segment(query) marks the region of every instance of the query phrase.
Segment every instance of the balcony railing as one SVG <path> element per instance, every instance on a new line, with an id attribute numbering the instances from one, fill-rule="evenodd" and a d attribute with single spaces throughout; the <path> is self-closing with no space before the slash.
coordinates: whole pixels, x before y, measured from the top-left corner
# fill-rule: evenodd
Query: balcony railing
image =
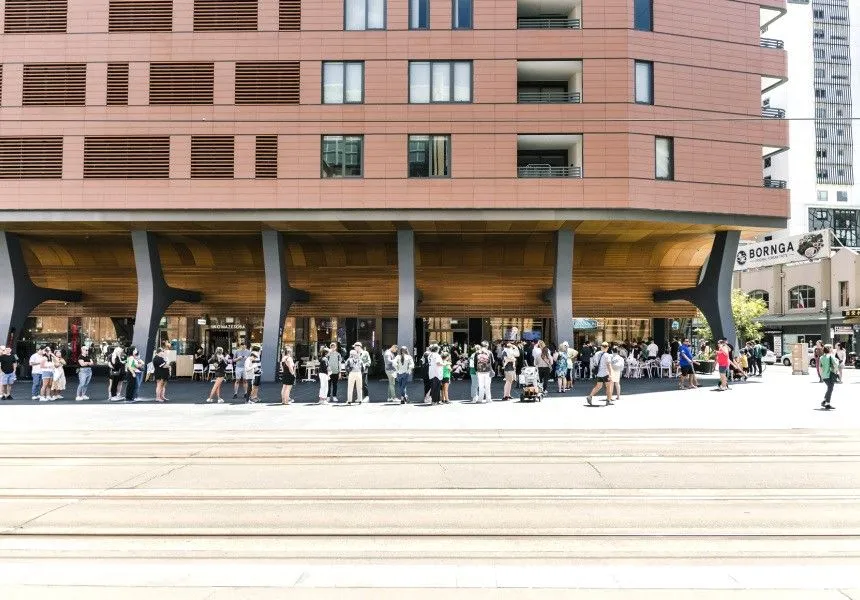
<path id="1" fill-rule="evenodd" d="M 760 46 L 764 48 L 780 49 L 784 49 L 784 41 L 776 39 L 768 38 L 760 38 Z"/>
<path id="2" fill-rule="evenodd" d="M 763 181 L 763 185 L 767 188 L 782 189 L 786 188 L 786 181 L 782 180 L 773 179 L 769 179 L 765 178 Z"/>
<path id="3" fill-rule="evenodd" d="M 553 166 L 546 164 L 532 164 L 518 167 L 518 178 L 582 178 L 582 168 L 571 166 Z"/>
<path id="4" fill-rule="evenodd" d="M 578 92 L 552 91 L 533 92 L 531 91 L 518 91 L 518 103 L 581 103 L 581 94 Z"/>
<path id="5" fill-rule="evenodd" d="M 780 108 L 762 107 L 761 112 L 761 117 L 768 118 L 785 119 L 785 110 Z"/>
<path id="6" fill-rule="evenodd" d="M 558 18 L 517 18 L 517 25 L 518 29 L 581 29 L 581 19 L 571 19 L 560 17 Z"/>

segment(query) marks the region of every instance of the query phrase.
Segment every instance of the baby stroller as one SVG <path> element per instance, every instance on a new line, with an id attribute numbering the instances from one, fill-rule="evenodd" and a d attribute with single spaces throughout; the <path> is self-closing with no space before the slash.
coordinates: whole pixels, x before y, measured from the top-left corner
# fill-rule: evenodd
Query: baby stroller
<path id="1" fill-rule="evenodd" d="M 537 367 L 525 366 L 522 370 L 519 377 L 520 391 L 520 402 L 541 402 L 544 392 Z"/>

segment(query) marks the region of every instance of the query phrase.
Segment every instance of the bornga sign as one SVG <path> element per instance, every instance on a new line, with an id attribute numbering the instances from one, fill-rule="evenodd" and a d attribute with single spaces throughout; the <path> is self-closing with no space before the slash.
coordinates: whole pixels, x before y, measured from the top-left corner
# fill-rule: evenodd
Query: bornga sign
<path id="1" fill-rule="evenodd" d="M 810 261 L 829 256 L 830 250 L 830 230 L 825 230 L 799 235 L 776 239 L 765 242 L 746 244 L 738 248 L 735 262 L 734 271 L 740 271 L 756 268 L 801 261 Z"/>

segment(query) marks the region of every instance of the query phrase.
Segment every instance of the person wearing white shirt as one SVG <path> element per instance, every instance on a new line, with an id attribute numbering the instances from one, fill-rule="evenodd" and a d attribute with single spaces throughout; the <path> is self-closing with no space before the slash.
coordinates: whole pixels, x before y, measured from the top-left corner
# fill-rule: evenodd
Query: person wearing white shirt
<path id="1" fill-rule="evenodd" d="M 434 344 L 429 347 L 429 352 L 427 357 L 428 371 L 428 377 L 431 383 L 430 394 L 432 404 L 439 404 L 441 401 L 441 385 L 443 370 L 442 358 L 439 352 L 439 346 Z"/>
<path id="2" fill-rule="evenodd" d="M 659 352 L 659 348 L 655 341 L 652 339 L 650 343 L 647 347 L 648 353 L 648 359 L 657 359 Z"/>
<path id="3" fill-rule="evenodd" d="M 29 364 L 31 368 L 32 378 L 32 386 L 31 390 L 32 400 L 39 400 L 39 397 L 42 386 L 42 371 L 41 367 L 44 351 L 44 347 L 36 350 L 29 359 Z"/>

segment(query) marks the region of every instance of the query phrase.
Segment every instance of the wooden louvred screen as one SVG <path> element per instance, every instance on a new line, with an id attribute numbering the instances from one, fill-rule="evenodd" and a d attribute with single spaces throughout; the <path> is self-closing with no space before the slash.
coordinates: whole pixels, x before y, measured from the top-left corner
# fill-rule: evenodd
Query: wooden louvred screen
<path id="1" fill-rule="evenodd" d="M 129 85 L 129 63 L 108 63 L 107 68 L 106 102 L 107 106 L 127 105 L 128 101 L 129 93 L 128 89 Z"/>
<path id="2" fill-rule="evenodd" d="M 68 4 L 67 0 L 6 0 L 5 4 L 4 27 L 4 32 L 8 34 L 21 33 L 65 33 L 67 29 L 67 14 Z"/>
<path id="3" fill-rule="evenodd" d="M 86 95 L 86 64 L 25 64 L 23 71 L 23 106 L 84 106 Z"/>
<path id="4" fill-rule="evenodd" d="M 258 27 L 258 0 L 194 0 L 194 31 L 256 31 Z"/>
<path id="5" fill-rule="evenodd" d="M 244 62 L 236 63 L 235 72 L 235 101 L 236 105 L 261 104 L 299 104 L 299 61 L 288 61 L 286 62 Z"/>
<path id="6" fill-rule="evenodd" d="M 170 140 L 168 136 L 151 137 L 147 136 L 123 137 L 112 136 L 108 137 L 86 137 L 84 141 L 84 179 L 123 179 L 168 178 L 170 165 Z"/>
<path id="7" fill-rule="evenodd" d="M 255 170 L 255 177 L 259 179 L 273 179 L 277 178 L 277 153 L 278 137 L 275 135 L 262 135 L 256 137 Z"/>
<path id="8" fill-rule="evenodd" d="M 109 7 L 109 32 L 113 33 L 124 32 L 170 32 L 172 28 L 172 18 L 173 4 L 172 0 L 110 0 Z"/>
<path id="9" fill-rule="evenodd" d="M 0 137 L 0 179 L 62 179 L 63 143 L 63 137 Z"/>
<path id="10" fill-rule="evenodd" d="M 280 0 L 279 5 L 279 27 L 280 31 L 299 31 L 301 28 L 301 0 Z"/>
<path id="11" fill-rule="evenodd" d="M 214 98 L 214 63 L 152 63 L 150 67 L 149 100 L 150 105 L 174 105 L 185 104 L 200 105 L 213 104 Z"/>
<path id="12" fill-rule="evenodd" d="M 234 178 L 234 138 L 230 136 L 191 136 L 191 178 Z"/>

